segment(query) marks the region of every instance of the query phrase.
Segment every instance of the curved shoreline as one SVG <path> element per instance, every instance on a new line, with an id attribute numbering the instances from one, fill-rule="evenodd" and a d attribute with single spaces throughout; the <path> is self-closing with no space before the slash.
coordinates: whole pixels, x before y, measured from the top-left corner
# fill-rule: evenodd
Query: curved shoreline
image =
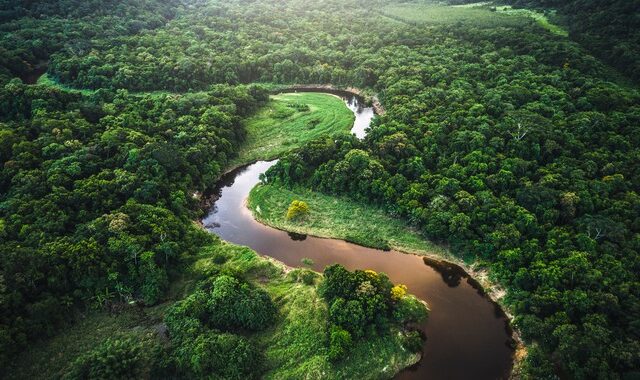
<path id="1" fill-rule="evenodd" d="M 517 378 L 522 360 L 526 354 L 526 350 L 519 333 L 513 325 L 513 315 L 501 301 L 506 292 L 499 285 L 490 280 L 486 269 L 477 268 L 475 264 L 469 265 L 453 256 L 443 258 L 442 254 L 425 251 L 419 252 L 409 252 L 405 249 L 393 249 L 400 254 L 419 256 L 425 264 L 441 275 L 443 279 L 453 273 L 465 279 L 467 283 L 494 306 L 496 313 L 503 317 L 506 335 L 510 339 L 505 342 L 512 350 L 510 368 L 502 375 L 509 378 Z M 340 96 L 355 96 L 362 99 L 362 92 L 356 88 L 347 90 L 336 88 L 330 85 L 299 85 L 271 89 L 273 94 L 296 91 L 305 92 L 323 92 Z M 216 190 L 226 186 L 222 179 L 223 175 L 229 176 L 233 172 L 264 160 L 255 160 L 251 162 L 227 167 L 208 196 L 201 200 L 201 204 L 208 209 L 219 199 Z M 253 210 L 247 206 L 247 196 L 242 200 L 244 209 L 250 212 L 252 219 L 259 224 L 278 231 L 292 232 L 288 230 L 270 225 L 265 221 L 256 216 Z M 310 236 L 342 242 L 348 241 L 328 235 L 306 233 Z M 280 263 L 286 267 L 290 265 L 266 254 L 260 254 Z M 201 226 L 205 226 L 202 219 L 198 221 Z"/>
<path id="2" fill-rule="evenodd" d="M 341 87 L 328 84 L 296 84 L 294 85 L 284 85 L 281 87 L 277 87 L 272 90 L 272 93 L 277 94 L 287 92 L 322 92 L 342 96 L 347 95 L 359 97 L 364 100 L 366 104 L 371 104 L 375 114 L 378 115 L 384 115 L 386 111 L 376 95 L 368 95 L 364 90 L 353 87 Z"/>
<path id="3" fill-rule="evenodd" d="M 519 369 L 526 354 L 527 350 L 520 333 L 514 325 L 514 315 L 502 301 L 506 290 L 490 279 L 488 270 L 474 268 L 474 264 L 470 265 L 452 255 L 444 257 L 440 254 L 423 251 L 421 253 L 409 251 L 401 248 L 391 247 L 391 250 L 405 254 L 421 257 L 425 264 L 435 269 L 444 276 L 445 272 L 466 279 L 470 285 L 490 301 L 491 301 L 508 322 L 505 326 L 506 331 L 513 342 L 513 362 L 509 375 L 510 379 L 517 378 Z M 249 194 L 243 201 L 244 206 L 250 211 L 254 220 L 264 226 L 288 233 L 297 233 L 322 239 L 343 241 L 368 248 L 385 251 L 378 248 L 364 245 L 326 234 L 303 231 L 290 230 L 271 224 L 252 209 L 249 205 Z"/>

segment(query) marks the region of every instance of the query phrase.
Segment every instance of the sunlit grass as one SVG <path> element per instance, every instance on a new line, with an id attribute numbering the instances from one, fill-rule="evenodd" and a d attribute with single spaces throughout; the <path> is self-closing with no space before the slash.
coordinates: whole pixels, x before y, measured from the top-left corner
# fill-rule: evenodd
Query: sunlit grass
<path id="1" fill-rule="evenodd" d="M 237 158 L 233 161 L 231 167 L 255 161 L 276 158 L 301 146 L 305 143 L 322 135 L 340 132 L 348 132 L 352 127 L 355 117 L 352 112 L 348 109 L 341 98 L 332 95 L 319 93 L 289 93 L 271 96 L 269 103 L 254 116 L 245 121 L 247 136 L 240 150 Z M 300 105 L 307 105 L 308 109 L 301 108 L 295 109 Z"/>
<path id="2" fill-rule="evenodd" d="M 493 12 L 486 8 L 478 7 L 456 7 L 432 4 L 425 4 L 407 3 L 387 6 L 381 10 L 383 15 L 411 24 L 418 25 L 434 25 L 453 24 L 463 22 L 481 26 L 494 27 L 497 25 L 512 26 L 522 25 L 523 19 Z"/>
<path id="3" fill-rule="evenodd" d="M 437 24 L 450 24 L 462 22 L 493 27 L 497 25 L 510 26 L 517 26 L 529 19 L 533 19 L 542 27 L 557 35 L 568 36 L 568 32 L 559 26 L 550 22 L 546 14 L 531 9 L 517 9 L 510 6 L 493 6 L 494 2 L 478 2 L 452 6 L 411 3 L 401 4 L 384 7 L 382 13 L 386 16 L 412 24 L 420 25 Z"/>
<path id="4" fill-rule="evenodd" d="M 250 193 L 248 204 L 253 211 L 256 218 L 260 221 L 277 228 L 303 234 L 340 239 L 375 248 L 391 248 L 410 253 L 447 255 L 447 251 L 443 248 L 432 243 L 417 231 L 411 228 L 404 220 L 391 217 L 378 207 L 368 204 L 360 204 L 348 198 L 336 197 L 327 195 L 300 187 L 293 190 L 274 184 L 256 186 Z M 293 199 L 302 200 L 310 206 L 310 212 L 304 221 L 287 220 L 285 216 L 287 208 Z"/>
<path id="5" fill-rule="evenodd" d="M 568 36 L 568 32 L 566 30 L 559 26 L 550 22 L 547 16 L 543 13 L 532 10 L 526 9 L 517 9 L 507 5 L 508 6 L 495 6 L 496 12 L 504 14 L 522 16 L 531 18 L 535 20 L 544 28 L 555 34 L 566 37 Z"/>

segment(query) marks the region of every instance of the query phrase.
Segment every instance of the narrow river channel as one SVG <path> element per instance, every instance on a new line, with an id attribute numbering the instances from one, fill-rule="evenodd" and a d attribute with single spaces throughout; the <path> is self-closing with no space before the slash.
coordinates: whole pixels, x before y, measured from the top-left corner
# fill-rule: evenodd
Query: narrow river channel
<path id="1" fill-rule="evenodd" d="M 421 327 L 427 337 L 421 362 L 397 375 L 395 379 L 500 379 L 508 377 L 512 366 L 511 332 L 504 314 L 500 308 L 483 294 L 465 274 L 458 270 L 448 270 L 427 263 L 419 256 L 393 251 L 384 251 L 367 248 L 342 241 L 287 233 L 258 223 L 244 203 L 250 191 L 259 181 L 259 176 L 277 161 L 260 161 L 229 173 L 222 178 L 217 190 L 219 197 L 203 221 L 205 227 L 225 240 L 250 247 L 259 253 L 279 260 L 290 266 L 299 267 L 303 258 L 310 258 L 314 261 L 313 269 L 321 272 L 326 265 L 339 263 L 350 269 L 369 269 L 386 273 L 393 282 L 405 284 L 411 293 L 428 302 L 431 309 L 428 321 Z M 373 117 L 373 109 L 362 106 L 360 99 L 352 96 L 345 96 L 345 102 L 356 116 L 352 132 L 361 139 Z"/>

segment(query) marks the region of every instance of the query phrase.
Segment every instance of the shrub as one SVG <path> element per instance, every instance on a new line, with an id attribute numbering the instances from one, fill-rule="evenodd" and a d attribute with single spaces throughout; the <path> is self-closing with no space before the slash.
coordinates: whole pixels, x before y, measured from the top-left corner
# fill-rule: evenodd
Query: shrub
<path id="1" fill-rule="evenodd" d="M 188 366 L 188 370 L 195 374 L 197 378 L 251 379 L 258 378 L 262 361 L 261 355 L 247 339 L 237 335 L 225 333 L 221 334 L 211 333 L 200 335 L 193 341 L 185 342 L 189 347 L 180 353 L 189 356 L 180 361 Z"/>
<path id="2" fill-rule="evenodd" d="M 406 294 L 407 293 L 407 289 L 406 285 L 398 284 L 391 289 L 391 296 L 392 300 L 397 301 L 401 300 Z"/>
<path id="3" fill-rule="evenodd" d="M 309 214 L 309 208 L 306 202 L 297 200 L 293 200 L 290 205 L 287 211 L 286 219 L 290 220 L 299 219 L 303 218 Z"/>
<path id="4" fill-rule="evenodd" d="M 330 344 L 329 349 L 328 356 L 331 361 L 337 361 L 343 358 L 350 349 L 352 344 L 352 340 L 351 336 L 349 332 L 337 326 L 333 325 L 330 331 Z"/>
<path id="5" fill-rule="evenodd" d="M 71 365 L 70 369 L 63 375 L 63 379 L 69 380 L 76 379 L 138 379 L 151 377 L 149 372 L 153 365 L 153 361 L 160 348 L 158 343 L 150 339 L 141 339 L 137 336 L 126 336 L 118 338 L 109 338 L 94 349 L 78 357 Z"/>
<path id="6" fill-rule="evenodd" d="M 207 319 L 211 326 L 220 329 L 227 329 L 242 328 L 255 331 L 263 329 L 267 327 L 274 321 L 276 313 L 276 308 L 268 294 L 264 290 L 250 286 L 248 283 L 240 282 L 236 278 L 225 275 L 221 275 L 215 280 L 207 302 Z"/>
<path id="7" fill-rule="evenodd" d="M 402 343 L 403 347 L 411 352 L 418 352 L 422 350 L 423 340 L 421 334 L 417 331 L 412 331 L 407 333 Z"/>
<path id="8" fill-rule="evenodd" d="M 403 324 L 422 322 L 427 316 L 427 311 L 424 305 L 418 299 L 413 296 L 406 296 L 397 301 L 393 310 L 393 316 L 396 321 Z"/>

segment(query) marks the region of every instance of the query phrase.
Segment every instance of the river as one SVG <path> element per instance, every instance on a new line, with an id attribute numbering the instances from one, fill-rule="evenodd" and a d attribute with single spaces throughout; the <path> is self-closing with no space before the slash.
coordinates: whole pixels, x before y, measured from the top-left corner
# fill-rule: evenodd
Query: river
<path id="1" fill-rule="evenodd" d="M 372 249 L 339 240 L 292 234 L 263 225 L 256 221 L 244 203 L 250 191 L 259 181 L 259 175 L 275 164 L 276 160 L 257 162 L 230 172 L 222 178 L 216 191 L 219 197 L 203 221 L 205 227 L 225 240 L 250 247 L 259 253 L 276 259 L 292 267 L 301 267 L 303 258 L 313 259 L 313 270 L 322 271 L 325 266 L 338 263 L 350 269 L 369 269 L 386 273 L 393 282 L 405 284 L 411 293 L 428 302 L 431 311 L 427 322 L 420 327 L 427 339 L 423 350 L 423 359 L 416 365 L 399 373 L 395 379 L 499 379 L 508 377 L 513 363 L 512 334 L 506 317 L 498 305 L 491 301 L 465 273 L 455 266 L 444 268 L 416 255 Z M 356 115 L 353 131 L 357 137 L 362 138 L 373 117 L 373 109 L 363 106 L 359 98 L 345 95 L 345 103 Z"/>

